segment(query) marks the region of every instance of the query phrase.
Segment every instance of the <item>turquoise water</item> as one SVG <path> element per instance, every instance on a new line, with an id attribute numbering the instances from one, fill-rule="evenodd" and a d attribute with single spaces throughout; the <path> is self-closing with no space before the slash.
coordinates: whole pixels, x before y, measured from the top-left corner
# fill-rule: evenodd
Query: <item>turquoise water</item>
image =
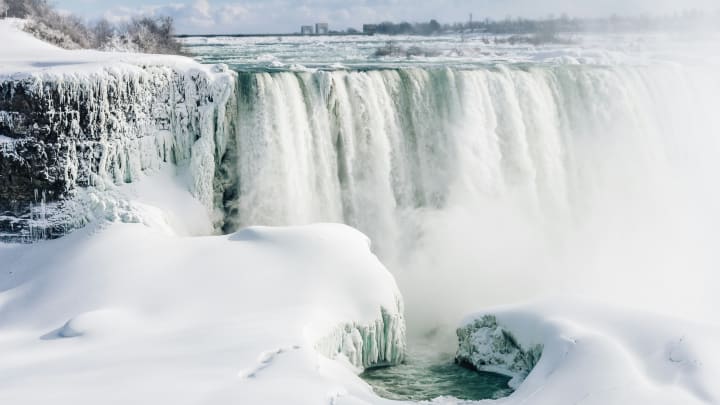
<path id="1" fill-rule="evenodd" d="M 371 385 L 376 394 L 387 399 L 420 401 L 432 399 L 443 396 L 450 396 L 465 400 L 472 400 L 495 399 L 510 395 L 513 391 L 507 386 L 510 378 L 499 374 L 484 372 L 477 372 L 454 364 L 452 354 L 438 354 L 424 348 L 420 348 L 409 352 L 405 364 L 396 366 L 371 369 L 364 372 L 359 376 Z"/>

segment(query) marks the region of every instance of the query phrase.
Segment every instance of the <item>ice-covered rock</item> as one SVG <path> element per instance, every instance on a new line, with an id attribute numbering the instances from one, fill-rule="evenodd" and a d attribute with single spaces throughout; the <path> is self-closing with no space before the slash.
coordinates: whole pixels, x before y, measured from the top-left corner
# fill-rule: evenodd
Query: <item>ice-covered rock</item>
<path id="1" fill-rule="evenodd" d="M 492 315 L 484 315 L 457 329 L 459 344 L 455 359 L 456 363 L 481 371 L 495 372 L 513 377 L 509 384 L 515 389 L 524 379 L 538 362 L 542 353 L 543 348 L 541 344 L 535 344 L 528 347 L 523 347 L 510 331 L 498 324 L 496 317 Z"/>
<path id="2" fill-rule="evenodd" d="M 103 189 L 135 181 L 143 172 L 156 170 L 168 163 L 189 167 L 189 190 L 210 210 L 214 207 L 216 162 L 223 157 L 227 127 L 232 124 L 233 114 L 226 116 L 228 105 L 235 102 L 233 75 L 223 70 L 213 73 L 200 69 L 195 71 L 154 65 L 119 69 L 107 68 L 104 72 L 71 76 L 31 76 L 18 80 L 0 80 L 0 133 L 13 141 L 3 143 L 0 152 L 0 233 L 33 239 L 59 236 L 87 221 L 89 214 L 68 209 L 79 188 L 93 187 Z M 66 218 L 71 210 L 72 218 Z"/>

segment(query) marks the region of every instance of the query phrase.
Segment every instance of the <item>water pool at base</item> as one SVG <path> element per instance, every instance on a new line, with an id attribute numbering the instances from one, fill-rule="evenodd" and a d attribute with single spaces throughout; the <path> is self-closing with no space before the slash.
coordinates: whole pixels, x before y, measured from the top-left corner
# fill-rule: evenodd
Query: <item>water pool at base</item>
<path id="1" fill-rule="evenodd" d="M 419 401 L 430 400 L 443 396 L 451 396 L 459 399 L 468 400 L 496 399 L 510 395 L 513 391 L 508 387 L 509 377 L 487 372 L 479 372 L 462 367 L 454 363 L 453 355 L 434 352 L 428 348 L 417 348 L 408 352 L 405 363 L 397 366 L 376 368 L 367 370 L 359 376 L 371 385 L 376 394 L 386 399 Z"/>

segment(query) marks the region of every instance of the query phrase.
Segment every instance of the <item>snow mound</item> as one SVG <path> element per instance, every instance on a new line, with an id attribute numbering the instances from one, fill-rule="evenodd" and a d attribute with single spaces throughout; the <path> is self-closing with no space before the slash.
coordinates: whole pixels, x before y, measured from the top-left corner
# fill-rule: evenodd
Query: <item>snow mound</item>
<path id="1" fill-rule="evenodd" d="M 716 378 L 720 373 L 720 350 L 717 345 L 720 329 L 714 326 L 698 324 L 668 317 L 588 303 L 575 299 L 524 307 L 505 308 L 473 315 L 465 321 L 460 330 L 464 332 L 502 329 L 514 336 L 517 347 L 532 347 L 537 344 L 543 347 L 540 359 L 514 394 L 503 403 L 510 404 L 531 403 L 535 405 L 592 404 L 714 404 L 720 400 L 720 388 Z M 474 350 L 482 354 L 494 342 L 492 333 L 476 334 L 474 339 L 461 339 L 461 347 L 471 342 L 476 344 L 474 349 L 465 348 L 465 353 Z M 510 355 L 503 367 L 513 370 L 515 357 Z M 490 325 L 490 319 L 496 319 L 496 326 Z M 480 365 L 482 355 L 475 358 Z"/>
<path id="2" fill-rule="evenodd" d="M 65 50 L 36 38 L 31 34 L 23 31 L 25 20 L 12 19 L 0 19 L 0 37 L 3 41 L 0 50 L 0 80 L 18 80 L 29 77 L 50 78 L 56 78 L 62 76 L 69 78 L 93 74 L 101 73 L 110 68 L 119 71 L 132 71 L 142 66 L 160 66 L 194 70 L 209 73 L 214 68 L 210 65 L 199 65 L 190 58 L 178 56 L 141 54 L 120 52 L 106 52 L 91 50 Z"/>
<path id="3" fill-rule="evenodd" d="M 114 223 L 102 229 L 85 228 L 63 238 L 30 245 L 0 244 L 0 376 L 0 403 L 30 404 L 51 402 L 81 404 L 126 403 L 218 404 L 223 403 L 325 403 L 329 391 L 339 389 L 373 399 L 372 391 L 354 374 L 357 370 L 323 356 L 337 354 L 319 350 L 338 329 L 350 325 L 364 333 L 355 366 L 400 360 L 404 352 L 405 326 L 402 314 L 402 300 L 392 276 L 371 252 L 366 235 L 344 225 L 324 224 L 291 228 L 250 228 L 229 236 L 177 237 L 141 224 Z"/>

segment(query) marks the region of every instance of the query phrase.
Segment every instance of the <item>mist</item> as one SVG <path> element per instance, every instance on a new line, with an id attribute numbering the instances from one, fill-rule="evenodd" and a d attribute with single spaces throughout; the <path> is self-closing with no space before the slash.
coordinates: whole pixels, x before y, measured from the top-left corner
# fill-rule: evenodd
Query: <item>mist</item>
<path id="1" fill-rule="evenodd" d="M 719 82 L 709 70 L 659 69 L 599 68 L 596 77 L 574 78 L 590 86 L 574 88 L 560 76 L 532 70 L 528 73 L 513 72 L 518 98 L 527 100 L 515 126 L 525 137 L 529 163 L 524 174 L 505 169 L 493 187 L 479 188 L 478 182 L 486 168 L 458 158 L 459 169 L 452 181 L 446 206 L 441 209 L 423 209 L 415 212 L 412 246 L 388 262 L 398 279 L 407 303 L 409 329 L 419 335 L 454 324 L 479 308 L 571 296 L 612 306 L 630 307 L 692 319 L 718 322 L 714 309 L 719 303 L 712 286 L 718 285 L 716 248 L 720 218 L 716 210 L 720 199 L 713 176 L 717 173 L 718 125 L 711 110 L 719 103 Z M 499 161 L 511 167 L 513 156 L 506 153 Z M 572 96 L 586 93 L 592 101 Z M 494 100 L 508 95 L 495 93 Z M 457 148 L 474 148 L 468 143 Z"/>

